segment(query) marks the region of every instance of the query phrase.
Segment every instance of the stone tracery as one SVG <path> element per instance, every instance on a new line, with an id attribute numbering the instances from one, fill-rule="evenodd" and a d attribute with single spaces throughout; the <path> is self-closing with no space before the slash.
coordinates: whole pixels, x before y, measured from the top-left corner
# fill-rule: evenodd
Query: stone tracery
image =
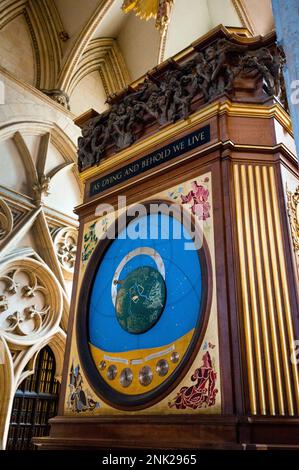
<path id="1" fill-rule="evenodd" d="M 8 205 L 5 201 L 4 199 L 0 198 L 0 243 L 2 242 L 11 231 L 13 227 L 13 215 Z"/>
<path id="2" fill-rule="evenodd" d="M 51 273 L 38 262 L 34 260 L 24 259 L 26 260 L 16 260 L 4 267 L 0 275 L 0 328 L 3 334 L 10 342 L 18 344 L 26 344 L 34 342 L 40 334 L 49 334 L 56 326 L 60 319 L 62 310 L 62 301 L 57 282 Z M 58 294 L 54 291 L 58 289 Z"/>
<path id="3" fill-rule="evenodd" d="M 61 266 L 64 271 L 68 274 L 73 274 L 76 256 L 77 246 L 77 231 L 72 227 L 65 227 L 55 231 L 53 240 L 56 251 L 57 256 Z"/>

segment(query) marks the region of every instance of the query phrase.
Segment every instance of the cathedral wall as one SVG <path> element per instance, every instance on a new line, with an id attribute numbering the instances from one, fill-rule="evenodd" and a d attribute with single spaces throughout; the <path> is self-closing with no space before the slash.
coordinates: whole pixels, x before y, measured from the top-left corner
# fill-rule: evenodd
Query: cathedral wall
<path id="1" fill-rule="evenodd" d="M 1 65 L 21 79 L 32 85 L 35 84 L 36 73 L 33 47 L 28 26 L 23 15 L 19 15 L 0 31 L 0 49 Z"/>
<path id="2" fill-rule="evenodd" d="M 145 74 L 149 70 L 158 64 L 158 60 L 160 40 L 160 34 L 154 27 L 154 20 L 150 20 L 146 22 L 141 22 L 135 15 L 130 15 L 119 34 L 118 41 L 126 63 L 132 79 L 134 80 Z"/>
<path id="3" fill-rule="evenodd" d="M 94 71 L 89 74 L 81 80 L 75 89 L 70 98 L 70 104 L 73 114 L 79 115 L 91 108 L 100 113 L 104 111 L 108 107 L 104 104 L 107 98 L 99 72 L 100 71 Z"/>
<path id="4" fill-rule="evenodd" d="M 3 102 L 0 107 L 0 297 L 0 357 L 0 436 L 1 448 L 5 448 L 14 394 L 23 379 L 34 372 L 34 360 L 41 348 L 48 344 L 52 347 L 56 361 L 57 377 L 61 376 L 70 298 L 77 239 L 77 221 L 72 208 L 81 202 L 81 188 L 74 163 L 76 159 L 76 141 L 79 131 L 73 123 L 73 115 L 40 92 L 24 82 L 17 79 L 2 68 L 0 72 L 0 78 L 3 90 Z M 31 320 L 28 312 L 37 308 Z M 31 294 L 25 295 L 25 289 Z"/>

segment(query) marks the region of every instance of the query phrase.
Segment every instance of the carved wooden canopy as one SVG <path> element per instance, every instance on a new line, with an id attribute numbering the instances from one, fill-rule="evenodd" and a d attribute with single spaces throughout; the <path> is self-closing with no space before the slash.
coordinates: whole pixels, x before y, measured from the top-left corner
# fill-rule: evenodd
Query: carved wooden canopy
<path id="1" fill-rule="evenodd" d="M 263 103 L 271 97 L 286 105 L 282 70 L 284 62 L 283 52 L 276 45 L 274 33 L 262 38 L 243 38 L 228 32 L 224 27 L 219 27 L 193 44 L 189 51 L 179 59 L 171 59 L 150 71 L 142 81 L 109 98 L 110 109 L 104 113 L 96 116 L 84 123 L 82 134 L 78 141 L 78 163 L 80 171 L 99 163 L 113 153 L 129 146 L 149 132 L 153 132 L 156 128 L 167 125 L 181 119 L 187 119 L 189 115 L 207 103 L 226 95 L 233 101 L 259 102 Z"/>

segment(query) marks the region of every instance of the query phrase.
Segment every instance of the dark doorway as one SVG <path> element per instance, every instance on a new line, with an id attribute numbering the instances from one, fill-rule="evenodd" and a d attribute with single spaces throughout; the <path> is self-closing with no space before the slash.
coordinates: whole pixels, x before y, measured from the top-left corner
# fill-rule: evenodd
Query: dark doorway
<path id="1" fill-rule="evenodd" d="M 53 351 L 47 346 L 39 352 L 39 354 L 37 358 L 35 372 L 23 381 L 16 392 L 13 404 L 9 431 L 6 450 L 31 450 L 34 448 L 31 442 L 32 437 L 48 435 L 49 431 L 48 420 L 57 414 L 57 410 L 59 391 L 59 382 L 54 378 L 56 366 Z"/>

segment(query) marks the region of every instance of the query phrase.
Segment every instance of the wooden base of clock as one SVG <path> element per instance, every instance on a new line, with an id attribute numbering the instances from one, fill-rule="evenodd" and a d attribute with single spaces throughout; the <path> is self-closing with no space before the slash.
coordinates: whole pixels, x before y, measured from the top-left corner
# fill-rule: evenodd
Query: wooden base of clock
<path id="1" fill-rule="evenodd" d="M 51 436 L 42 438 L 35 438 L 35 443 L 40 450 L 68 450 L 79 449 L 83 450 L 108 449 L 216 449 L 235 450 L 261 448 L 299 448 L 298 418 L 250 417 L 237 418 L 233 416 L 206 415 L 200 416 L 183 415 L 185 416 L 129 416 L 98 418 L 57 417 L 51 420 Z"/>

